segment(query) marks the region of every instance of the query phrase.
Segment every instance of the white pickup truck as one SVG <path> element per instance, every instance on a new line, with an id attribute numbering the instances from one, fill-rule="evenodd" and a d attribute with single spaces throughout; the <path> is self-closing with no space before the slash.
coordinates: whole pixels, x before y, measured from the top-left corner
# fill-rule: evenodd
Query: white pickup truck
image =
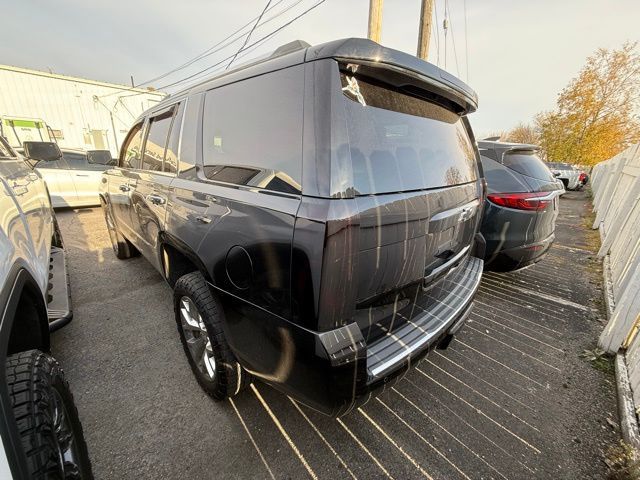
<path id="1" fill-rule="evenodd" d="M 46 186 L 41 176 L 0 136 L 0 411 L 0 479 L 92 478 L 91 466 L 80 422 L 70 389 L 60 365 L 49 353 L 50 332 L 70 322 L 72 315 L 64 249 Z"/>
<path id="2" fill-rule="evenodd" d="M 546 164 L 555 177 L 559 179 L 563 184 L 566 190 L 578 190 L 581 186 L 580 179 L 581 171 L 569 164 L 558 162 L 550 162 Z"/>

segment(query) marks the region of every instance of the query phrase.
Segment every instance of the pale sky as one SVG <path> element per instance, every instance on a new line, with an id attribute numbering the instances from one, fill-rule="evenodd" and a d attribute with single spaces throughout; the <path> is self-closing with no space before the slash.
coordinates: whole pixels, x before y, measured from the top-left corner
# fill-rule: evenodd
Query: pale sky
<path id="1" fill-rule="evenodd" d="M 619 48 L 625 40 L 640 40 L 640 0 L 544 0 L 538 1 L 466 0 L 468 51 L 465 45 L 464 0 L 449 0 L 450 26 L 448 37 L 447 70 L 468 82 L 479 93 L 480 109 L 470 117 L 477 136 L 511 128 L 521 121 L 529 122 L 538 111 L 553 108 L 557 94 L 579 70 L 587 57 L 598 47 Z M 3 0 L 3 21 L 0 30 L 0 63 L 113 82 L 129 84 L 129 75 L 138 83 L 162 74 L 188 60 L 219 41 L 259 14 L 266 4 L 266 0 L 183 0 L 169 3 L 150 0 L 59 0 L 53 2 L 41 0 Z M 239 62 L 270 51 L 296 38 L 315 44 L 346 37 L 367 37 L 368 0 L 327 0 L 323 4 L 285 29 Z M 415 54 L 421 0 L 384 0 L 382 45 Z M 156 87 L 181 79 L 234 53 L 241 46 L 239 42 L 174 75 L 154 83 Z M 259 39 L 314 4 L 318 0 L 303 0 L 287 13 L 255 31 L 249 43 Z M 442 25 L 445 0 L 436 0 L 439 27 L 439 66 L 444 67 L 444 39 Z M 437 64 L 436 31 L 434 25 L 429 61 Z M 299 1 L 283 0 L 265 18 Z M 458 60 L 457 69 L 452 46 L 454 42 Z"/>

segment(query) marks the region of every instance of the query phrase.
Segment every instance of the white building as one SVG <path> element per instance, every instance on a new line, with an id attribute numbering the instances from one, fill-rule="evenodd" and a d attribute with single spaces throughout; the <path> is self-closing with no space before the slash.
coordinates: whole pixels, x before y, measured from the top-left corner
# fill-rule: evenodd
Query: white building
<path id="1" fill-rule="evenodd" d="M 135 118 L 143 111 L 160 101 L 167 94 L 144 88 L 137 88 L 9 66 L 0 65 L 0 117 L 42 119 L 50 128 L 60 147 L 88 149 L 109 149 L 115 156 Z M 4 121 L 5 136 L 7 126 Z"/>

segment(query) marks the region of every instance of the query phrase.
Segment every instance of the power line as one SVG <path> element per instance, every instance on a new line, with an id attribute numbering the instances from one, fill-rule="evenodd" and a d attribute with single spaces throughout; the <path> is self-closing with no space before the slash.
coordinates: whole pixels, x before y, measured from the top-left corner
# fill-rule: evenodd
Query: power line
<path id="1" fill-rule="evenodd" d="M 467 19 L 467 15 L 466 0 L 463 0 L 464 16 L 464 27 L 465 47 L 465 51 L 466 73 L 466 78 L 467 84 L 469 81 L 469 70 L 468 47 L 468 42 Z"/>
<path id="2" fill-rule="evenodd" d="M 100 96 L 104 97 L 117 94 L 123 91 L 133 91 L 135 96 L 143 92 L 136 92 L 137 89 L 142 86 L 166 77 L 220 51 L 238 41 L 245 35 L 242 31 L 260 17 L 254 17 L 254 18 L 217 43 L 181 65 L 163 74 L 140 83 L 132 88 L 124 87 L 115 92 Z M 293 8 L 300 4 L 303 0 L 296 0 L 295 2 L 265 20 L 260 26 L 265 25 L 286 13 Z M 267 9 L 267 11 L 272 10 L 285 0 L 278 0 L 274 5 Z M 160 86 L 158 89 L 164 88 Z M 237 38 L 232 38 L 237 35 Z"/>
<path id="3" fill-rule="evenodd" d="M 248 50 L 264 41 L 271 38 L 279 32 L 300 18 L 324 3 L 327 0 L 321 0 L 316 3 L 292 19 L 268 34 L 260 38 L 260 39 L 245 47 L 242 51 Z M 171 83 L 158 87 L 159 90 L 169 88 L 193 79 L 198 76 L 206 72 L 209 72 L 216 67 L 229 60 L 236 54 L 233 54 L 201 70 L 181 79 Z M 128 96 L 131 96 L 137 95 L 148 92 L 137 92 L 135 93 Z"/>
<path id="4" fill-rule="evenodd" d="M 449 25 L 447 5 L 445 2 L 444 15 L 443 23 L 444 45 L 444 68 L 446 71 L 447 65 L 447 57 L 448 53 L 447 48 L 447 37 L 449 26 Z"/>
<path id="5" fill-rule="evenodd" d="M 434 0 L 434 12 L 435 16 L 436 32 L 436 37 L 437 59 L 437 64 L 439 67 L 440 61 L 440 45 L 439 41 L 440 29 L 437 11 L 437 0 Z"/>
<path id="6" fill-rule="evenodd" d="M 455 35 L 453 31 L 450 11 L 449 4 L 448 0 L 445 0 L 445 8 L 448 13 L 449 23 L 449 27 L 451 30 L 451 36 L 454 55 L 454 60 L 455 58 L 457 76 L 460 77 L 460 74 L 457 54 L 455 42 Z"/>
<path id="7" fill-rule="evenodd" d="M 251 36 L 262 18 L 264 14 L 267 10 L 272 0 L 268 0 L 268 1 L 252 28 L 247 35 L 242 45 L 235 54 L 226 67 L 228 69 L 241 51 L 242 51 L 250 39 Z"/>
<path id="8" fill-rule="evenodd" d="M 209 56 L 227 47 L 240 40 L 245 34 L 243 31 L 255 21 L 259 20 L 260 16 L 253 18 L 248 22 L 226 37 L 188 61 L 164 74 L 141 83 L 140 85 L 147 84 L 156 81 L 185 68 L 200 60 Z M 279 12 L 265 20 L 261 25 L 264 25 L 277 18 L 296 6 L 304 0 L 298 0 L 293 3 Z M 269 11 L 275 8 L 285 0 L 279 0 L 265 11 Z M 237 38 L 232 38 L 237 35 Z"/>
<path id="9" fill-rule="evenodd" d="M 214 50 L 214 49 L 241 32 L 264 14 L 264 11 L 261 16 L 252 18 L 252 19 L 223 39 L 186 62 L 173 69 L 166 73 L 141 83 L 138 85 L 144 85 L 163 78 L 175 72 L 185 68 L 205 57 Z M 266 10 L 266 12 L 275 8 L 285 0 L 278 0 L 275 4 Z M 290 8 L 294 6 L 302 0 L 300 0 L 288 8 Z M 242 35 L 233 41 L 235 42 L 240 39 Z M 278 14 L 279 15 L 287 11 L 286 9 Z M 268 20 L 268 21 L 276 17 L 277 15 Z M 226 44 L 223 48 L 230 44 Z"/>

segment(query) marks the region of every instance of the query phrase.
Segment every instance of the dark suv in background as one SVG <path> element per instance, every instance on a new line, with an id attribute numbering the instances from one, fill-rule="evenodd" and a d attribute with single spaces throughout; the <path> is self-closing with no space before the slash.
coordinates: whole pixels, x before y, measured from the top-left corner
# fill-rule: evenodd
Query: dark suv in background
<path id="1" fill-rule="evenodd" d="M 114 252 L 124 259 L 140 251 L 158 270 L 173 289 L 177 325 L 189 362 L 201 386 L 217 400 L 232 396 L 256 376 L 307 405 L 330 415 L 341 415 L 370 398 L 380 387 L 389 384 L 436 345 L 445 346 L 467 316 L 483 270 L 481 237 L 476 236 L 484 196 L 477 148 L 465 115 L 476 108 L 476 96 L 465 84 L 438 68 L 412 56 L 360 39 L 346 39 L 312 47 L 298 42 L 279 48 L 268 58 L 220 75 L 164 100 L 139 118 L 123 144 L 118 166 L 103 175 L 101 197 Z"/>
<path id="2" fill-rule="evenodd" d="M 512 271 L 529 266 L 541 260 L 548 251 L 555 238 L 555 226 L 559 208 L 559 195 L 565 192 L 561 182 L 557 180 L 547 166 L 537 155 L 540 148 L 534 145 L 493 141 L 479 141 L 478 145 L 487 186 L 487 195 L 481 229 L 482 234 L 486 242 L 485 270 Z"/>

